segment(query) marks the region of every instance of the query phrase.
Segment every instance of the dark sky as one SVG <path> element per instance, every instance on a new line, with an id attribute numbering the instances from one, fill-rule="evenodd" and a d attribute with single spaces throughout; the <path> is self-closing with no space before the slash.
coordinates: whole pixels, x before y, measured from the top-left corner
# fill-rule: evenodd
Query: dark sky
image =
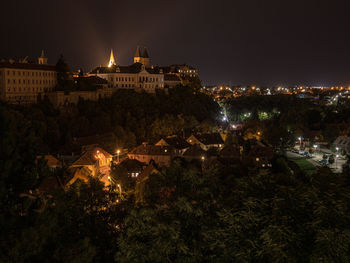
<path id="1" fill-rule="evenodd" d="M 1 4 L 0 17 L 0 57 L 20 58 L 27 55 L 35 59 L 40 53 L 41 49 L 45 49 L 51 63 L 55 63 L 61 53 L 74 70 L 81 66 L 87 71 L 98 65 L 107 63 L 110 50 L 113 47 L 120 64 L 131 64 L 136 45 L 147 46 L 154 65 L 165 65 L 173 63 L 188 63 L 198 68 L 204 84 L 305 85 L 350 85 L 350 1 L 340 0 L 302 0 L 240 0 L 222 1 L 218 0 L 186 1 L 179 0 L 175 1 L 89 0 L 80 1 L 72 0 L 41 0 L 25 1 L 13 0 Z"/>

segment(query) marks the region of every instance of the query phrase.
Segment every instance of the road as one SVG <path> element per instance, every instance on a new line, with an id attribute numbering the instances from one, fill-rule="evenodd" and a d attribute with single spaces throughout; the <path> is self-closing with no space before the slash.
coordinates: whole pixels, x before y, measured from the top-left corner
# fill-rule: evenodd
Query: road
<path id="1" fill-rule="evenodd" d="M 310 158 L 306 158 L 299 154 L 288 151 L 287 150 L 286 155 L 289 158 L 305 158 L 305 159 L 316 167 L 322 166 L 321 165 L 318 161 L 323 159 L 323 156 L 324 152 L 331 153 L 329 150 L 329 152 L 327 151 L 322 152 L 318 151 L 319 152 L 314 153 L 314 157 Z M 346 161 L 345 159 L 341 158 L 336 158 L 335 162 L 333 164 L 329 165 L 329 168 L 335 173 L 341 173 L 342 171 L 342 166 Z M 322 151 L 324 150 L 323 148 Z"/>

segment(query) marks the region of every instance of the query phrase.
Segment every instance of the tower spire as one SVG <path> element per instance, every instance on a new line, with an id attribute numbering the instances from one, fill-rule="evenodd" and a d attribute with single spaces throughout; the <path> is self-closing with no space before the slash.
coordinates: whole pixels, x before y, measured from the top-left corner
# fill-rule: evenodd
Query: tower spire
<path id="1" fill-rule="evenodd" d="M 114 65 L 116 65 L 115 58 L 114 59 L 113 49 L 111 49 L 110 59 L 108 65 L 108 67 L 110 67 Z"/>
<path id="2" fill-rule="evenodd" d="M 38 59 L 38 64 L 47 64 L 48 62 L 48 60 L 45 56 L 44 50 L 42 50 L 41 53 L 41 55 Z"/>
<path id="3" fill-rule="evenodd" d="M 145 58 L 149 58 L 148 52 L 146 47 L 144 47 L 142 57 Z"/>
<path id="4" fill-rule="evenodd" d="M 134 56 L 135 57 L 141 57 L 141 53 L 140 48 L 138 45 Z"/>

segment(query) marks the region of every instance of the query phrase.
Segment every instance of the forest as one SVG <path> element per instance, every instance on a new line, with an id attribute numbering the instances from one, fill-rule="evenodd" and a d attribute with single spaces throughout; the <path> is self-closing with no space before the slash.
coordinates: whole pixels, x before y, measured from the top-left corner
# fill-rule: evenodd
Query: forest
<path id="1" fill-rule="evenodd" d="M 67 107 L 64 111 L 55 109 L 45 100 L 31 108 L 0 104 L 0 230 L 0 262 L 350 262 L 350 169 L 344 169 L 342 174 L 334 174 L 327 168 L 319 168 L 313 176 L 307 175 L 294 164 L 281 155 L 276 155 L 272 162 L 272 168 L 264 169 L 248 167 L 242 164 L 231 165 L 214 162 L 204 169 L 202 163 L 195 161 L 187 162 L 178 157 L 169 168 L 159 168 L 157 173 L 150 174 L 148 180 L 137 182 L 122 192 L 104 188 L 100 181 L 92 179 L 87 183 L 80 182 L 67 189 L 58 189 L 50 194 L 32 195 L 34 191 L 46 177 L 59 176 L 63 171 L 51 172 L 44 162 L 35 158 L 45 150 L 55 153 L 70 149 L 70 140 L 76 136 L 86 136 L 101 132 L 114 132 L 119 144 L 130 147 L 145 140 L 152 141 L 169 134 L 188 132 L 194 129 L 212 129 L 218 126 L 221 108 L 210 98 L 192 89 L 182 89 L 154 95 L 124 91 L 117 92 L 111 99 L 102 100 L 97 103 L 82 101 L 76 106 Z M 284 120 L 277 116 L 268 122 L 278 124 Z M 242 104 L 232 104 L 236 107 L 247 108 Z M 283 108 L 277 110 L 286 113 Z"/>

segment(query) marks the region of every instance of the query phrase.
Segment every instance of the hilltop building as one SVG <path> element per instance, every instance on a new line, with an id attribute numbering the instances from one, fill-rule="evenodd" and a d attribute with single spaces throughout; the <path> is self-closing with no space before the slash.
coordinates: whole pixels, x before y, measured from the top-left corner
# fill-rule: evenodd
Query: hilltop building
<path id="1" fill-rule="evenodd" d="M 199 79 L 198 70 L 193 67 L 186 64 L 173 64 L 173 65 L 162 67 L 160 67 L 165 75 L 165 79 L 169 82 L 167 86 L 172 87 L 180 84 L 184 85 L 187 85 L 192 82 L 200 81 Z"/>
<path id="2" fill-rule="evenodd" d="M 140 63 L 144 65 L 148 68 L 151 67 L 150 62 L 150 58 L 147 51 L 146 47 L 144 47 L 142 54 L 141 56 L 141 51 L 139 47 L 140 46 L 138 46 L 135 53 L 134 58 L 134 63 Z"/>
<path id="3" fill-rule="evenodd" d="M 139 91 L 143 90 L 150 93 L 154 93 L 156 89 L 164 89 L 164 75 L 162 69 L 150 67 L 150 58 L 148 52 L 146 48 L 143 49 L 142 55 L 139 47 L 137 47 L 134 58 L 134 64 L 127 66 L 121 66 L 117 64 L 113 54 L 113 50 L 111 50 L 110 61 L 106 67 L 101 66 L 96 68 L 89 73 L 90 76 L 97 76 L 104 79 L 108 81 L 108 87 L 112 88 L 133 89 Z"/>
<path id="4" fill-rule="evenodd" d="M 11 59 L 9 60 L 0 60 L 0 99 L 14 104 L 29 104 L 36 103 L 39 96 L 43 95 L 46 92 L 53 91 L 57 83 L 57 71 L 56 66 L 48 64 L 48 60 L 43 51 L 38 59 L 37 63 L 29 62 L 27 57 L 17 62 Z"/>
<path id="5" fill-rule="evenodd" d="M 55 107 L 60 107 L 71 104 L 75 104 L 81 99 L 96 101 L 103 98 L 111 97 L 114 92 L 118 89 L 132 89 L 136 91 L 145 91 L 149 93 L 154 93 L 158 90 L 163 90 L 166 88 L 172 88 L 182 84 L 186 85 L 193 81 L 199 80 L 197 70 L 185 64 L 181 65 L 173 65 L 166 67 L 152 66 L 148 49 L 137 47 L 135 53 L 133 60 L 133 64 L 126 66 L 119 65 L 117 58 L 112 49 L 106 66 L 97 67 L 88 73 L 84 73 L 80 70 L 78 73 L 74 74 L 61 56 L 56 65 L 50 65 L 44 51 L 42 51 L 36 62 L 30 62 L 27 57 L 18 61 L 11 60 L 0 60 L 0 99 L 9 103 L 16 104 L 30 104 L 37 103 L 38 99 L 47 97 Z"/>

